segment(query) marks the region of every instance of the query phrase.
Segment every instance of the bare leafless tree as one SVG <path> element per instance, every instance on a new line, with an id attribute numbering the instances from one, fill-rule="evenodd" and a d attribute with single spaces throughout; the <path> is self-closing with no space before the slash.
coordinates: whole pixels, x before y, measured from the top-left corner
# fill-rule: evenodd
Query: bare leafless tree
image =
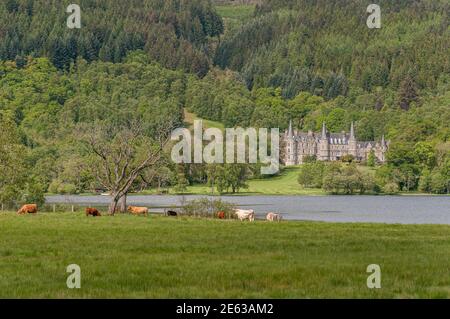
<path id="1" fill-rule="evenodd" d="M 138 121 L 134 121 L 129 123 L 119 125 L 115 125 L 100 123 L 79 125 L 77 132 L 78 139 L 82 142 L 90 160 L 89 169 L 99 184 L 109 192 L 112 198 L 109 208 L 109 213 L 113 216 L 116 212 L 120 203 L 120 211 L 126 211 L 126 197 L 132 188 L 134 182 L 148 169 L 156 166 L 161 157 L 165 147 L 170 140 L 171 123 L 165 123 L 157 128 L 157 131 L 154 137 L 148 136 L 143 128 L 142 122 Z"/>

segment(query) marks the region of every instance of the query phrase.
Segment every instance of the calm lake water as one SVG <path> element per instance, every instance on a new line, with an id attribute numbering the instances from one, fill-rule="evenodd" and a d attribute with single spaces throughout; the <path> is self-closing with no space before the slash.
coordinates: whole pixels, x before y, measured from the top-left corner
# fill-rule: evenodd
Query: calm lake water
<path id="1" fill-rule="evenodd" d="M 366 222 L 412 224 L 450 224 L 450 196 L 221 196 L 224 201 L 233 203 L 240 207 L 254 209 L 258 218 L 263 218 L 267 212 L 280 212 L 285 220 L 304 220 L 338 222 Z M 128 196 L 128 204 L 151 207 L 155 211 L 160 211 L 165 207 L 175 207 L 181 205 L 182 199 L 191 200 L 205 196 L 187 196 L 149 195 L 147 196 Z M 86 206 L 107 206 L 109 202 L 109 196 L 58 196 L 47 196 L 47 204 L 72 204 Z"/>

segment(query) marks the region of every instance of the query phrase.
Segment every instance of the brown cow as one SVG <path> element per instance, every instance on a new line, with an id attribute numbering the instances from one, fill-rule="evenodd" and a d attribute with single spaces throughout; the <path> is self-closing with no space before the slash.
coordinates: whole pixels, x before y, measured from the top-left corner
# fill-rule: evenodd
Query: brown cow
<path id="1" fill-rule="evenodd" d="M 143 215 L 148 216 L 148 208 L 145 207 L 141 207 L 129 206 L 128 209 L 129 212 L 134 215 Z"/>
<path id="2" fill-rule="evenodd" d="M 100 217 L 101 215 L 101 213 L 95 208 L 86 208 L 86 216 L 89 217 L 87 216 Z"/>
<path id="3" fill-rule="evenodd" d="M 37 214 L 38 210 L 38 208 L 36 204 L 25 204 L 27 205 L 23 205 L 18 211 L 17 214 L 21 215 L 26 214 Z"/>
<path id="4" fill-rule="evenodd" d="M 217 213 L 217 217 L 220 219 L 225 219 L 225 212 L 223 212 L 221 211 Z"/>

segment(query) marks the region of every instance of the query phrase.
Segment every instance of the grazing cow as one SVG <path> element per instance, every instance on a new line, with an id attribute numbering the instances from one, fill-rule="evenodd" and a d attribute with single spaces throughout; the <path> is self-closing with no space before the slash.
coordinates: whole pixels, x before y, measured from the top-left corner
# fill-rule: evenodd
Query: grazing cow
<path id="1" fill-rule="evenodd" d="M 37 205 L 35 204 L 25 204 L 27 205 L 23 205 L 18 211 L 17 214 L 21 215 L 26 214 L 37 214 L 38 210 Z"/>
<path id="2" fill-rule="evenodd" d="M 101 215 L 101 213 L 95 208 L 86 208 L 86 216 L 89 217 L 87 216 L 100 217 Z"/>
<path id="3" fill-rule="evenodd" d="M 254 210 L 249 210 L 235 209 L 234 211 L 240 221 L 246 220 L 247 219 L 251 222 L 253 222 L 255 219 L 255 215 Z"/>
<path id="4" fill-rule="evenodd" d="M 172 210 L 168 210 L 167 212 L 167 216 L 176 217 L 178 216 L 178 213 L 177 212 Z"/>
<path id="5" fill-rule="evenodd" d="M 266 220 L 270 222 L 272 222 L 276 221 L 280 222 L 282 218 L 280 214 L 274 213 L 268 213 L 266 217 Z"/>
<path id="6" fill-rule="evenodd" d="M 141 207 L 129 206 L 128 209 L 129 212 L 134 215 L 143 215 L 148 216 L 148 208 L 145 207 Z"/>
<path id="7" fill-rule="evenodd" d="M 221 219 L 225 219 L 225 212 L 221 212 L 223 211 L 217 213 L 217 218 Z"/>

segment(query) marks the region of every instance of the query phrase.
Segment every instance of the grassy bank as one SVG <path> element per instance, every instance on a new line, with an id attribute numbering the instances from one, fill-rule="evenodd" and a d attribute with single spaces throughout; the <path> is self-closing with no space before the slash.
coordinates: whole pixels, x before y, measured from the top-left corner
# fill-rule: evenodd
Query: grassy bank
<path id="1" fill-rule="evenodd" d="M 76 298 L 83 297 L 214 298 L 241 298 L 366 297 L 403 297 L 448 298 L 450 294 L 450 278 L 447 273 L 450 262 L 449 226 L 410 226 L 366 224 L 336 224 L 305 222 L 289 222 L 269 224 L 264 222 L 248 223 L 180 218 L 118 216 L 114 217 L 87 218 L 80 214 L 41 214 L 37 216 L 17 216 L 11 213 L 2 213 L 0 219 L 0 297 L 49 297 Z M 382 289 L 371 290 L 366 287 L 366 266 L 373 263 L 380 264 L 382 271 Z M 66 289 L 66 266 L 73 263 L 80 265 L 82 273 L 82 288 L 77 290 Z"/>
<path id="2" fill-rule="evenodd" d="M 324 191 L 320 189 L 312 189 L 304 188 L 297 182 L 300 169 L 299 167 L 286 167 L 279 176 L 272 177 L 258 180 L 249 180 L 249 189 L 244 191 L 251 193 L 265 195 L 325 195 Z"/>
<path id="3" fill-rule="evenodd" d="M 297 181 L 299 171 L 300 167 L 286 167 L 279 176 L 250 180 L 248 182 L 248 188 L 240 190 L 241 191 L 235 195 L 327 195 L 322 189 L 317 189 L 303 188 Z M 206 185 L 194 185 L 192 186 L 188 186 L 184 194 L 193 195 L 211 195 L 211 188 Z M 154 194 L 158 191 L 152 188 L 151 190 L 142 192 L 139 194 Z M 168 194 L 177 194 L 174 190 L 170 189 Z M 219 195 L 215 189 L 213 195 Z"/>
<path id="4" fill-rule="evenodd" d="M 300 170 L 300 166 L 285 167 L 280 175 L 261 179 L 253 179 L 248 181 L 248 189 L 241 189 L 240 192 L 235 194 L 236 196 L 255 195 L 297 195 L 302 196 L 330 195 L 322 189 L 318 188 L 305 188 L 299 184 L 297 180 Z M 213 194 L 210 187 L 206 185 L 193 185 L 187 187 L 187 190 L 182 194 L 191 195 L 219 195 L 215 189 Z M 401 192 L 395 195 L 414 196 L 443 196 L 441 195 L 417 192 Z M 159 190 L 151 189 L 139 193 L 139 195 L 144 195 L 157 194 Z M 361 169 L 371 173 L 375 173 L 373 169 L 361 166 Z M 175 192 L 174 189 L 169 189 L 168 194 L 174 195 L 179 193 Z M 233 194 L 224 194 L 228 196 Z"/>

